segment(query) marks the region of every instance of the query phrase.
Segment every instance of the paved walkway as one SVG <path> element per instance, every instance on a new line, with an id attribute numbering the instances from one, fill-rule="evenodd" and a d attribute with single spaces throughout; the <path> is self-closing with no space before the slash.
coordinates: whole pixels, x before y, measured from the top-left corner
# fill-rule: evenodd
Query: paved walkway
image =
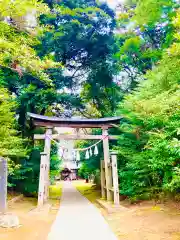
<path id="1" fill-rule="evenodd" d="M 98 209 L 79 193 L 74 187 L 71 182 L 64 182 L 63 187 L 63 194 L 61 200 L 60 208 L 57 215 L 56 219 L 52 226 L 51 231 L 48 237 L 48 240 L 107 240 L 117 240 L 117 239 L 110 229 L 104 218 L 103 218 Z"/>

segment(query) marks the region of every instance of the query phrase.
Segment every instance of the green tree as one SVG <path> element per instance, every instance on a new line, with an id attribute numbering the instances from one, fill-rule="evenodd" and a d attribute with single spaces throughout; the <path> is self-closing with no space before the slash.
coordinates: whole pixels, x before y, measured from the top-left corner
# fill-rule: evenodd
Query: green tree
<path id="1" fill-rule="evenodd" d="M 1 87 L 0 90 L 0 155 L 3 156 L 24 156 L 26 152 L 23 146 L 23 142 L 21 138 L 19 136 L 18 138 L 18 133 L 15 129 L 17 123 L 15 117 L 16 117 L 15 112 L 15 103 L 14 99 L 10 96 L 7 90 Z"/>
<path id="2" fill-rule="evenodd" d="M 16 115 L 15 111 L 16 105 L 15 99 L 13 99 L 5 88 L 0 87 L 0 155 L 6 158 L 8 162 L 8 184 L 9 188 L 14 186 L 14 181 L 11 181 L 17 179 L 22 179 L 21 176 L 20 169 L 21 165 L 20 164 L 20 160 L 26 156 L 27 152 L 27 150 L 25 146 L 25 143 L 19 135 L 19 133 L 16 129 L 17 124 Z"/>
<path id="3" fill-rule="evenodd" d="M 44 27 L 38 25 L 38 17 L 43 13 L 47 13 L 49 9 L 46 4 L 36 1 L 17 1 L 1 1 L 0 6 L 0 86 L 1 90 L 0 101 L 1 102 L 0 109 L 1 114 L 0 121 L 1 125 L 0 136 L 1 141 L 0 148 L 0 155 L 9 157 L 9 174 L 8 178 L 9 186 L 26 193 L 32 193 L 37 192 L 39 173 L 39 167 L 40 157 L 32 146 L 32 141 L 27 140 L 22 140 L 21 134 L 24 138 L 32 136 L 32 123 L 27 127 L 26 118 L 26 112 L 29 111 L 41 113 L 51 104 L 55 101 L 56 91 L 50 78 L 46 70 L 49 68 L 61 67 L 61 63 L 54 63 L 53 59 L 49 56 L 45 56 L 41 60 L 38 56 L 34 47 L 38 42 L 37 36 L 43 32 Z"/>
<path id="4" fill-rule="evenodd" d="M 177 40 L 168 50 L 163 52 L 163 57 L 157 67 L 150 71 L 145 75 L 146 81 L 142 81 L 132 94 L 128 95 L 120 106 L 120 110 L 119 114 L 123 114 L 126 119 L 126 123 L 121 128 L 123 134 L 119 141 L 119 145 L 117 148 L 119 151 L 119 164 L 123 165 L 120 169 L 121 187 L 121 193 L 133 197 L 138 195 L 140 197 L 151 197 L 162 192 L 170 192 L 174 194 L 178 193 L 180 188 L 179 175 L 179 159 L 180 155 L 179 146 L 179 115 L 180 111 L 179 106 L 180 101 L 179 82 L 179 75 L 178 71 L 179 61 L 179 43 Z M 175 26 L 179 27 L 179 12 L 175 21 L 174 19 Z M 179 36 L 177 33 L 177 39 Z"/>
<path id="5" fill-rule="evenodd" d="M 75 103 L 76 110 L 83 114 L 87 115 L 87 103 L 98 110 L 101 115 L 107 115 L 113 112 L 119 99 L 118 87 L 113 81 L 113 74 L 116 70 L 116 66 L 112 58 L 112 54 L 115 50 L 114 30 L 116 25 L 115 16 L 114 12 L 105 4 L 98 3 L 95 1 L 87 1 L 79 0 L 75 1 L 70 0 L 66 1 L 58 1 L 56 5 L 53 5 L 54 1 L 45 1 L 51 6 L 52 10 L 51 14 L 41 16 L 41 23 L 51 25 L 51 30 L 46 32 L 41 38 L 41 44 L 37 48 L 40 56 L 51 54 L 53 55 L 55 61 L 63 63 L 64 71 L 59 75 L 59 79 L 63 79 L 62 75 L 64 75 L 65 86 L 69 91 L 71 96 L 77 97 L 75 93 L 80 89 L 81 93 L 81 98 L 79 98 L 79 104 Z M 74 101 L 72 102 L 70 97 L 69 100 L 74 106 Z M 57 77 L 56 71 L 55 69 L 56 79 Z M 107 113 L 107 106 L 109 110 Z"/>
<path id="6" fill-rule="evenodd" d="M 162 1 L 145 0 L 143 1 L 127 1 L 128 3 L 123 7 L 123 11 L 119 14 L 118 19 L 116 39 L 117 46 L 119 49 L 115 55 L 115 59 L 119 61 L 120 78 L 122 82 L 121 85 L 123 87 L 124 80 L 127 84 L 126 90 L 135 88 L 139 81 L 143 78 L 143 74 L 152 69 L 158 62 L 162 58 L 162 54 L 164 50 L 170 46 L 174 40 L 175 29 L 172 23 L 177 11 L 178 7 L 179 7 L 176 1 L 171 0 L 167 1 L 162 0 Z"/>

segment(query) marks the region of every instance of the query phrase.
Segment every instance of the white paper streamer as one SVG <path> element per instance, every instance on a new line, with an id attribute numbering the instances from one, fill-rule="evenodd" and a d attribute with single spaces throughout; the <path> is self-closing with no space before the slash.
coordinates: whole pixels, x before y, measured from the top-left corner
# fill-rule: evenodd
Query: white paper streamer
<path id="1" fill-rule="evenodd" d="M 76 161 L 80 161 L 80 154 L 78 150 L 76 153 Z"/>
<path id="2" fill-rule="evenodd" d="M 98 149 L 96 144 L 94 151 L 94 155 L 98 155 Z"/>
<path id="3" fill-rule="evenodd" d="M 87 149 L 86 153 L 86 157 L 84 158 L 89 159 L 89 151 Z"/>

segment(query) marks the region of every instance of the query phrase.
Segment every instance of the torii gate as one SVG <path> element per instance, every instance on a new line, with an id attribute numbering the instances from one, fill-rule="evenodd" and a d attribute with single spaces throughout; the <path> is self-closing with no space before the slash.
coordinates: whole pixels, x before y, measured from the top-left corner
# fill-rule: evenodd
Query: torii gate
<path id="1" fill-rule="evenodd" d="M 50 117 L 36 114 L 32 113 L 28 113 L 28 116 L 32 119 L 35 126 L 44 127 L 46 128 L 45 134 L 34 134 L 34 140 L 45 140 L 44 151 L 41 155 L 40 174 L 39 181 L 38 204 L 40 206 L 48 199 L 49 191 L 49 179 L 50 157 L 51 143 L 51 139 L 58 140 L 98 140 L 102 139 L 103 143 L 104 156 L 104 160 L 101 161 L 101 188 L 102 198 L 106 199 L 111 202 L 113 199 L 115 204 L 119 204 L 119 188 L 118 183 L 117 162 L 117 158 L 116 153 L 112 153 L 112 155 L 110 158 L 109 145 L 109 140 L 117 140 L 119 136 L 112 135 L 108 135 L 108 129 L 119 123 L 122 117 L 103 118 L 95 119 L 64 119 L 56 117 Z M 66 127 L 73 128 L 77 129 L 77 134 L 53 134 L 53 127 Z M 91 135 L 79 134 L 78 128 L 102 128 L 102 135 Z"/>

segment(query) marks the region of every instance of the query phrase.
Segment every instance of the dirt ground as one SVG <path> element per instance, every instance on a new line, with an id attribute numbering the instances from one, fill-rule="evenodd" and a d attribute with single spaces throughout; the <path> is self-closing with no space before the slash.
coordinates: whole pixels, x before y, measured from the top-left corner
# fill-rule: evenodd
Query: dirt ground
<path id="1" fill-rule="evenodd" d="M 37 210 L 36 208 L 37 204 L 37 200 L 33 198 L 25 198 L 24 196 L 24 198 L 16 202 L 11 204 L 8 208 L 8 212 L 15 215 L 19 217 L 20 226 L 17 228 L 8 229 L 4 228 L 0 228 L 0 240 L 45 240 L 47 237 L 50 230 L 50 228 L 52 224 L 55 219 L 57 211 L 58 210 L 60 201 L 58 200 L 50 200 L 50 204 L 45 205 L 41 210 Z M 53 196 L 56 193 L 53 189 Z"/>
<path id="2" fill-rule="evenodd" d="M 172 204 L 159 204 L 155 206 L 152 202 L 143 202 L 143 203 L 136 205 L 129 206 L 126 208 L 116 213 L 110 214 L 109 215 L 105 213 L 104 215 L 110 225 L 112 229 L 116 234 L 120 240 L 176 240 L 180 240 L 180 211 L 177 207 Z"/>
<path id="3" fill-rule="evenodd" d="M 165 204 L 156 204 L 156 205 L 152 202 L 147 202 L 145 201 L 141 203 L 132 205 L 126 202 L 121 202 L 123 207 L 115 213 L 107 214 L 107 212 L 98 206 L 95 202 L 96 198 L 100 198 L 100 192 L 94 189 L 91 184 L 86 184 L 83 182 L 75 183 L 78 190 L 86 197 L 98 207 L 105 218 L 109 224 L 111 228 L 116 234 L 119 240 L 180 240 L 180 204 L 169 202 Z"/>
<path id="4" fill-rule="evenodd" d="M 95 187 L 92 187 L 92 184 L 87 184 L 83 181 L 78 181 L 74 183 L 78 190 L 86 197 L 97 206 L 109 224 L 111 228 L 116 234 L 119 240 L 180 240 L 180 204 L 169 202 L 165 204 L 155 204 L 152 202 L 144 202 L 134 205 L 127 204 L 127 202 L 121 202 L 123 208 L 115 213 L 107 214 L 107 212 L 96 204 L 95 200 L 100 197 L 100 191 L 97 191 Z M 49 205 L 45 206 L 42 211 L 35 211 L 36 204 L 36 200 L 32 198 L 23 198 L 23 199 L 9 206 L 9 212 L 16 214 L 19 218 L 21 226 L 19 228 L 11 229 L 6 229 L 0 228 L 0 240 L 45 240 L 50 230 L 51 225 L 55 218 L 59 205 L 59 200 L 51 200 L 52 207 L 51 207 L 49 212 Z M 58 188 L 54 186 L 49 190 L 53 198 L 62 193 L 61 192 L 61 186 L 58 185 Z"/>

